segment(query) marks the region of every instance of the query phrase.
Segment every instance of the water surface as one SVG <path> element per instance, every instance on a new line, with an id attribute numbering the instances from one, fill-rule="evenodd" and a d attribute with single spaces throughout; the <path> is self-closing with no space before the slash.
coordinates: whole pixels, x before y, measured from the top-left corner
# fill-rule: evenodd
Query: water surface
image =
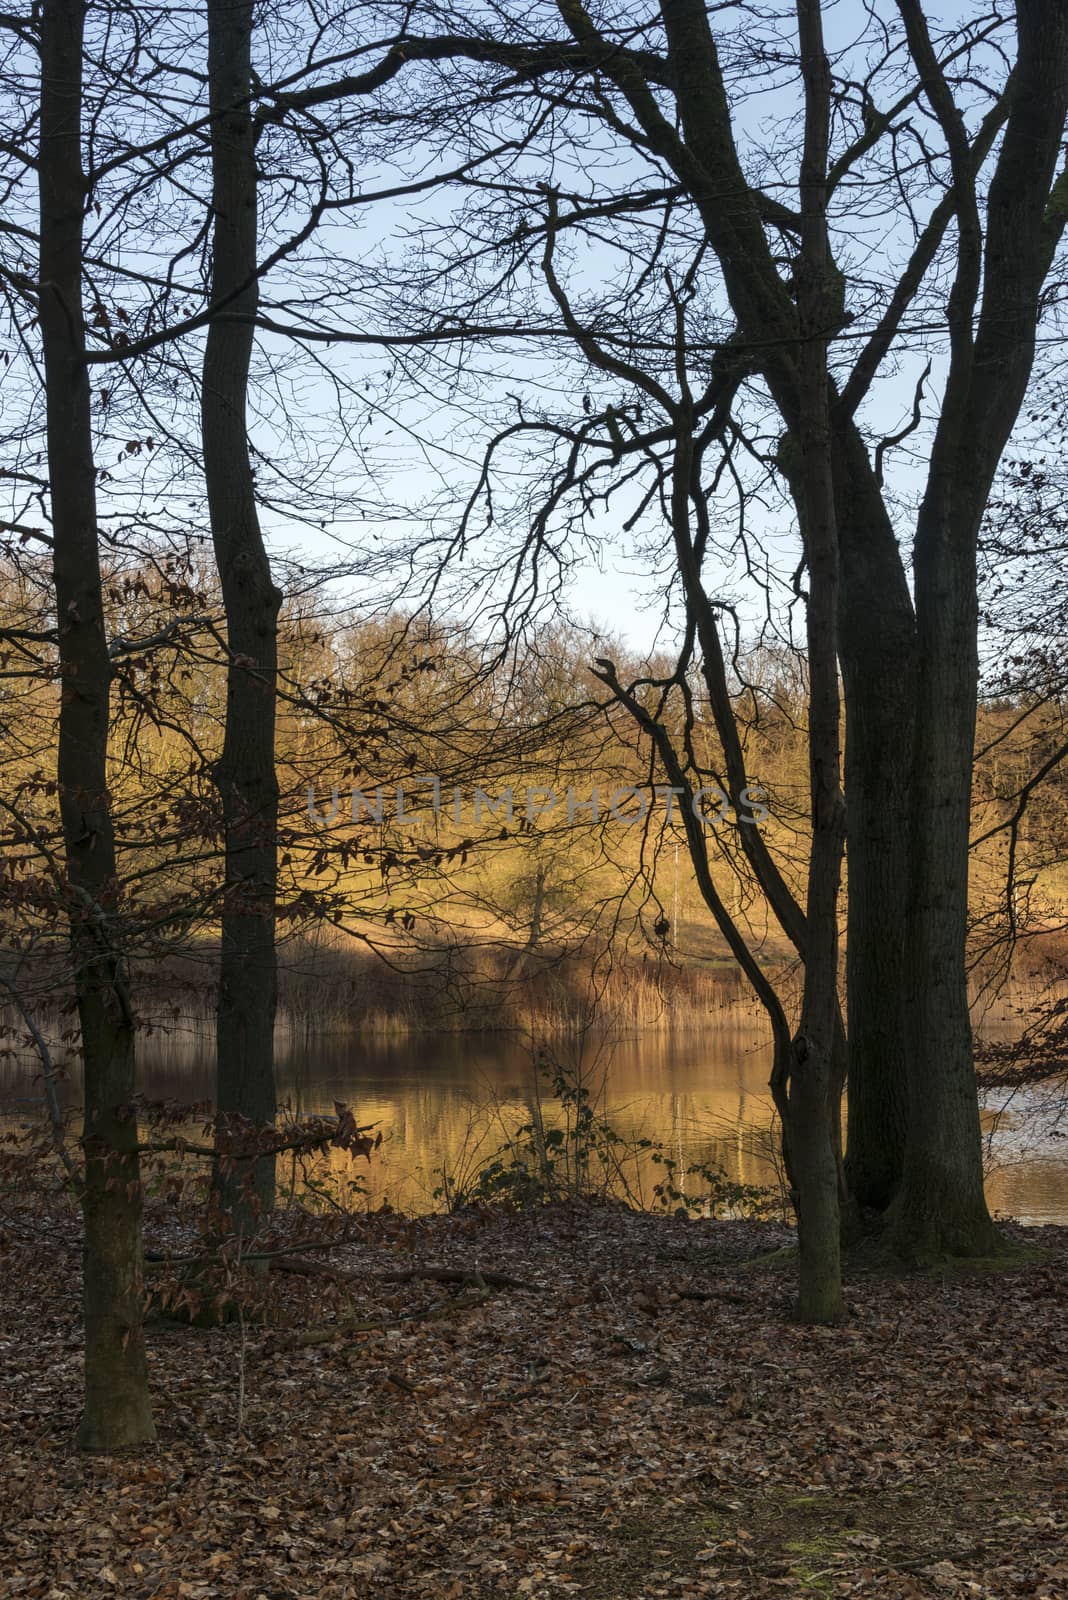
<path id="1" fill-rule="evenodd" d="M 677 1161 L 679 1172 L 695 1161 L 723 1171 L 731 1181 L 760 1185 L 776 1182 L 772 1105 L 767 1086 L 771 1055 L 765 1030 L 741 1012 L 700 1031 L 646 1034 L 609 1042 L 555 1043 L 554 1058 L 538 1063 L 529 1047 L 493 1036 L 423 1035 L 404 1038 L 280 1035 L 277 1059 L 280 1097 L 300 1115 L 332 1111 L 336 1101 L 353 1107 L 360 1124 L 373 1124 L 384 1140 L 370 1163 L 334 1156 L 336 1182 L 354 1173 L 366 1187 L 368 1202 L 421 1212 L 441 1205 L 434 1190 L 466 1185 L 516 1129 L 532 1122 L 549 1129 L 561 1121 L 561 1108 L 551 1089 L 554 1071 L 586 1086 L 594 1110 L 627 1141 L 650 1138 Z M 1058 1100 L 1020 1094 L 1009 1102 L 992 1098 L 984 1116 L 990 1162 L 988 1193 L 993 1210 L 1028 1223 L 1068 1222 L 1068 1142 Z M 141 1086 L 146 1095 L 185 1104 L 212 1096 L 211 1037 L 204 1029 L 141 1040 Z M 0 1100 L 29 1102 L 34 1094 L 32 1061 L 8 1059 L 0 1068 Z M 623 1146 L 621 1178 L 646 1202 L 664 1171 L 648 1152 L 632 1161 Z M 76 1069 L 64 1089 L 70 1101 L 81 1099 Z M 696 1177 L 685 1184 L 691 1194 L 704 1187 Z"/>

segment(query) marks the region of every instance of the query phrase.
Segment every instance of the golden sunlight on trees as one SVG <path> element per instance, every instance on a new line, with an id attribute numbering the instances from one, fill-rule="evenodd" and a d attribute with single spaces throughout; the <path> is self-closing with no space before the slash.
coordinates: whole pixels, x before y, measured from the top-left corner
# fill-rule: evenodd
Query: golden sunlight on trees
<path id="1" fill-rule="evenodd" d="M 1027 1263 L 1030 1245 L 993 1215 L 984 1161 L 1035 1109 L 1063 1137 L 1068 706 L 1062 270 L 1067 201 L 1068 9 L 1052 0 L 969 10 L 908 0 L 501 4 L 212 0 L 202 9 L 45 0 L 0 16 L 1 143 L 0 988 L 14 1096 L 0 1154 L 0 1251 L 75 1251 L 83 1384 L 78 1447 L 111 1455 L 170 1435 L 154 1317 L 234 1336 L 235 1450 L 244 1449 L 271 1362 L 453 1336 L 451 1319 L 507 1318 L 505 1296 L 554 1296 L 544 1237 L 563 1258 L 602 1250 L 629 1297 L 578 1288 L 563 1267 L 561 1314 L 585 1354 L 570 1368 L 546 1331 L 565 1410 L 610 1359 L 641 1360 L 632 1388 L 680 1389 L 672 1319 L 724 1301 L 759 1348 L 739 1261 L 770 1245 L 798 1279 L 790 1302 L 763 1297 L 792 1362 L 788 1314 L 839 1353 L 854 1311 L 878 1363 L 889 1290 L 846 1277 L 858 1262 L 894 1273 Z M 360 1049 L 388 1035 L 429 1075 L 459 1039 L 525 1040 L 537 1082 L 501 1088 L 511 1120 L 433 1109 L 465 1152 L 440 1168 L 449 1228 L 423 1260 L 419 1223 L 369 1213 L 363 1171 L 389 1137 L 358 1105 Z M 735 1128 L 737 1171 L 686 1153 L 681 1127 L 621 1131 L 590 1065 L 655 1029 L 668 1043 L 729 1010 L 762 1030 L 775 1131 Z M 535 1394 L 537 1318 L 515 1314 L 500 1395 L 442 1403 L 478 1355 L 381 1365 L 382 1381 L 443 1423 L 417 1447 L 425 1482 L 467 1484 L 467 1457 L 432 1456 Z M 395 1575 L 338 1509 L 354 1568 L 323 1593 L 547 1595 L 589 1552 L 576 1538 L 514 1582 L 449 1565 Z M 31 1575 L 15 1593 L 169 1592 L 165 1574 L 110 1557 L 95 1576 Z M 287 1095 L 275 1051 L 284 1031 L 300 1035 L 307 1072 L 342 1039 L 351 1054 L 322 1105 Z M 765 1406 L 764 1378 L 723 1381 L 693 1328 L 677 1346 L 738 1428 Z M 744 1507 L 756 1531 L 686 1551 L 686 1593 L 727 1593 L 736 1553 L 769 1530 Z M 476 1504 L 553 1505 L 587 1478 L 570 1443 L 550 1494 L 544 1462 Z M 965 1297 L 936 1309 L 914 1279 L 910 1348 L 970 1326 Z M 318 1580 L 243 1574 L 221 1543 L 210 1581 L 238 1594 L 319 1592 Z M 186 1046 L 176 1095 L 157 1096 L 143 1065 L 161 1039 Z M 702 1287 L 693 1265 L 706 1227 L 731 1288 Z M 835 1447 L 816 1416 L 799 1484 Z M 1004 1424 L 1021 1435 L 1056 1406 L 1043 1396 Z M 856 1459 L 913 1471 L 882 1438 Z M 1009 1037 L 987 1023 L 1032 984 Z M 691 1474 L 674 1455 L 641 1490 Z M 778 1575 L 801 1589 L 824 1581 L 795 1562 Z M 210 1099 L 184 1090 L 211 1057 Z M 937 1587 L 1000 1592 L 965 1574 Z M 625 1592 L 606 1567 L 590 1592 Z M 912 1405 L 923 1384 L 899 1352 Z M 502 1239 L 499 1270 L 475 1239 Z M 689 1263 L 674 1288 L 659 1261 Z"/>

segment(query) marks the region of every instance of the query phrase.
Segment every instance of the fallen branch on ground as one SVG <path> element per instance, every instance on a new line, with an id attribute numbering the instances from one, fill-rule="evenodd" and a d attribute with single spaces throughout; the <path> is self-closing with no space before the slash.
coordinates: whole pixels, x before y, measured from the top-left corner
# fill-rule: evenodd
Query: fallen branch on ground
<path id="1" fill-rule="evenodd" d="M 403 1270 L 368 1273 L 329 1267 L 321 1263 L 302 1260 L 299 1256 L 283 1255 L 272 1261 L 272 1270 L 327 1277 L 340 1282 L 358 1281 L 364 1283 L 371 1281 L 400 1284 L 417 1280 L 427 1280 L 445 1283 L 467 1284 L 481 1282 L 492 1288 L 507 1288 L 541 1293 L 543 1286 L 506 1273 L 480 1268 L 456 1268 L 432 1265 L 417 1265 Z"/>
<path id="2" fill-rule="evenodd" d="M 472 1294 L 450 1302 L 439 1302 L 424 1310 L 404 1313 L 391 1317 L 345 1319 L 335 1324 L 269 1340 L 247 1353 L 249 1360 L 264 1360 L 279 1354 L 331 1343 L 351 1335 L 387 1330 L 396 1327 L 453 1315 L 483 1303 L 489 1298 L 490 1290 L 488 1285 L 484 1285 Z"/>
<path id="3" fill-rule="evenodd" d="M 219 1254 L 172 1257 L 146 1253 L 145 1269 L 158 1271 L 168 1267 L 235 1265 L 267 1262 L 271 1270 L 311 1276 L 321 1276 L 337 1282 L 360 1282 L 401 1283 L 423 1280 L 460 1284 L 483 1283 L 489 1287 L 542 1293 L 543 1285 L 505 1273 L 482 1268 L 447 1267 L 434 1265 L 416 1266 L 398 1271 L 368 1272 L 334 1267 L 305 1259 L 289 1250 L 257 1252 L 241 1252 L 240 1256 Z M 342 1248 L 348 1240 L 340 1240 L 301 1248 Z"/>

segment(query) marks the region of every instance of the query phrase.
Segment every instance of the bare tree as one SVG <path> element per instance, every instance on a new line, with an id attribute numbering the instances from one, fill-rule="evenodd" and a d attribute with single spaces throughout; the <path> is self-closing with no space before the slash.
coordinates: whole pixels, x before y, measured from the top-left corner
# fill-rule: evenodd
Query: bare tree
<path id="1" fill-rule="evenodd" d="M 228 313 L 211 322 L 205 346 L 202 398 L 204 464 L 213 537 L 226 614 L 229 665 L 224 747 L 215 774 L 222 802 L 226 850 L 226 897 L 223 913 L 217 1032 L 217 1101 L 222 1149 L 227 1148 L 226 1118 L 244 1119 L 257 1128 L 272 1125 L 276 1114 L 273 1044 L 277 989 L 274 918 L 277 887 L 278 784 L 274 758 L 280 592 L 274 585 L 259 523 L 246 420 L 246 405 L 258 293 L 256 133 L 250 109 L 252 4 L 209 0 L 208 45 L 213 190 L 212 301 L 225 304 Z M 274 1204 L 274 1161 L 263 1156 L 252 1165 L 222 1161 L 217 1170 L 219 1193 L 239 1232 Z M 241 1195 L 251 1176 L 256 1206 Z"/>
<path id="2" fill-rule="evenodd" d="M 1027 0 L 1014 13 L 967 20 L 937 34 L 915 0 L 872 8 L 865 43 L 826 79 L 810 65 L 820 50 L 792 49 L 784 19 L 773 10 L 755 20 L 763 70 L 778 72 L 808 128 L 799 167 L 789 145 L 760 149 L 740 110 L 753 80 L 752 28 L 695 0 L 665 0 L 645 22 L 564 0 L 557 6 L 498 19 L 492 36 L 457 11 L 425 10 L 434 27 L 417 34 L 418 19 L 368 68 L 369 44 L 353 46 L 351 76 L 296 85 L 272 100 L 271 114 L 297 118 L 372 92 L 382 94 L 399 74 L 425 72 L 443 99 L 437 127 L 463 100 L 534 159 L 544 150 L 543 176 L 518 175 L 506 155 L 485 188 L 495 208 L 492 241 L 468 210 L 453 253 L 459 293 L 442 321 L 446 258 L 423 279 L 423 327 L 350 334 L 342 322 L 285 325 L 310 341 L 379 338 L 400 348 L 472 340 L 540 346 L 571 336 L 517 287 L 538 243 L 529 215 L 580 116 L 620 158 L 607 188 L 593 165 L 573 198 L 589 219 L 658 218 L 661 257 L 676 236 L 702 239 L 702 275 L 722 297 L 709 321 L 708 355 L 731 348 L 779 418 L 780 462 L 804 537 L 813 523 L 811 458 L 812 332 L 799 336 L 813 225 L 813 119 L 829 93 L 834 133 L 822 182 L 830 224 L 817 337 L 827 398 L 838 569 L 837 640 L 846 710 L 845 796 L 849 862 L 847 947 L 851 1118 L 849 1169 L 858 1203 L 887 1220 L 889 1248 L 906 1260 L 998 1247 L 985 1203 L 965 967 L 969 803 L 977 676 L 976 538 L 995 472 L 1027 391 L 1044 286 L 1065 221 L 1064 180 L 1055 175 L 1065 127 L 1068 20 L 1055 0 Z M 880 437 L 871 395 L 902 349 L 917 338 L 947 363 L 940 397 L 918 386 L 912 425 Z M 895 534 L 905 509 L 884 478 L 887 452 L 929 418 L 928 454 L 909 573 Z M 877 281 L 867 283 L 850 254 L 874 195 L 901 195 Z M 645 330 L 617 320 L 616 349 L 642 347 Z M 798 20 L 810 40 L 818 18 L 804 10 Z M 447 85 L 429 63 L 454 62 Z"/>
<path id="3" fill-rule="evenodd" d="M 78 1435 L 82 1448 L 109 1451 L 154 1438 L 141 1319 L 141 1192 L 134 1090 L 134 1029 L 119 922 L 120 899 L 107 771 L 111 669 L 104 622 L 96 512 L 96 485 L 82 293 L 83 243 L 86 185 L 82 164 L 82 71 L 86 6 L 79 0 L 47 0 L 40 21 L 41 89 L 38 167 L 40 198 L 40 323 L 47 397 L 47 434 L 58 644 L 62 691 L 59 725 L 58 780 L 66 859 L 70 930 L 85 1069 L 84 1157 L 84 1220 L 85 1403 Z"/>

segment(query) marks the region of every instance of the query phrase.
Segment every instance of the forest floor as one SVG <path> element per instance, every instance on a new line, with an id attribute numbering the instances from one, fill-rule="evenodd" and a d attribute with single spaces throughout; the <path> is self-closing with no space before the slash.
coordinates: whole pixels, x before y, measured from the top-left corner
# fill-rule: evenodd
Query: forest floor
<path id="1" fill-rule="evenodd" d="M 52 1600 L 284 1600 L 685 1600 L 689 1597 L 1019 1597 L 1068 1597 L 1068 1229 L 1005 1230 L 1035 1249 L 1011 1269 L 902 1279 L 857 1273 L 848 1280 L 849 1324 L 815 1331 L 790 1322 L 793 1267 L 773 1253 L 789 1236 L 777 1225 L 656 1218 L 613 1208 L 547 1208 L 525 1215 L 355 1221 L 344 1248 L 304 1255 L 337 1273 L 269 1272 L 263 1293 L 272 1322 L 197 1328 L 157 1319 L 147 1331 L 159 1442 L 142 1452 L 112 1459 L 78 1456 L 72 1443 L 81 1383 L 76 1221 L 0 1213 L 0 1596 Z M 182 1227 L 159 1212 L 149 1217 L 149 1246 L 181 1247 Z M 403 1274 L 431 1266 L 482 1274 L 456 1282 Z M 284 1222 L 300 1240 L 310 1227 L 298 1214 Z M 492 1274 L 509 1275 L 532 1287 L 494 1284 Z M 337 1332 L 345 1319 L 383 1325 Z M 295 1344 L 317 1327 L 326 1342 Z"/>

